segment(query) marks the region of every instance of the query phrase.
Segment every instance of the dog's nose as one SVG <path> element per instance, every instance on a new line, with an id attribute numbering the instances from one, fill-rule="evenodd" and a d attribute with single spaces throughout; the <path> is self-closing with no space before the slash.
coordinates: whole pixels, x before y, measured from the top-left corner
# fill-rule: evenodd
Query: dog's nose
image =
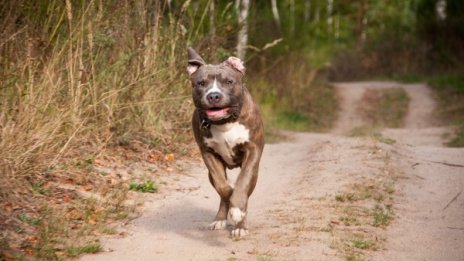
<path id="1" fill-rule="evenodd" d="M 207 95 L 207 100 L 211 103 L 218 103 L 222 98 L 222 94 L 218 92 L 212 92 Z"/>

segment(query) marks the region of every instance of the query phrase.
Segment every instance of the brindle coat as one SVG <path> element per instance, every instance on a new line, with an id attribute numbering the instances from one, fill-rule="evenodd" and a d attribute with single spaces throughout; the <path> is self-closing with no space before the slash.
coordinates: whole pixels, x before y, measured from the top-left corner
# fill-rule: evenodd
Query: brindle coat
<path id="1" fill-rule="evenodd" d="M 192 83 L 192 96 L 196 108 L 193 114 L 192 125 L 195 138 L 209 172 L 209 179 L 221 198 L 219 209 L 216 216 L 215 221 L 226 220 L 229 209 L 239 208 L 245 216 L 237 223 L 235 229 L 246 229 L 246 218 L 248 199 L 256 185 L 260 160 L 264 146 L 263 125 L 260 111 L 243 83 L 244 69 L 238 69 L 226 62 L 218 65 L 206 64 L 203 60 L 193 49 L 189 48 L 189 66 L 196 66 L 195 71 L 189 75 Z M 215 125 L 229 124 L 230 123 L 238 123 L 246 127 L 249 131 L 249 138 L 246 142 L 238 144 L 233 148 L 233 164 L 227 163 L 222 156 L 207 144 L 205 140 L 212 137 L 211 127 Z M 220 104 L 214 106 L 230 107 L 229 117 L 216 122 L 209 122 L 204 111 L 209 106 L 203 98 L 207 89 L 210 88 L 215 78 L 225 96 Z M 228 184 L 227 179 L 226 168 L 232 169 L 237 167 L 241 168 L 234 187 Z"/>

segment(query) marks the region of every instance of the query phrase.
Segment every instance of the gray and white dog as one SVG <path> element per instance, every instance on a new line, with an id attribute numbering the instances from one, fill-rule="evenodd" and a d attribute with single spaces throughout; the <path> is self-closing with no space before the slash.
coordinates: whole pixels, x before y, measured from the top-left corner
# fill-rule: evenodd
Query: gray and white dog
<path id="1" fill-rule="evenodd" d="M 242 61 L 235 57 L 230 57 L 225 61 L 216 65 L 208 64 L 190 47 L 188 53 L 188 64 L 187 69 L 192 85 L 192 95 L 195 107 L 193 115 L 192 124 L 195 139 L 199 147 L 205 164 L 209 172 L 209 180 L 221 198 L 219 209 L 214 221 L 208 226 L 213 230 L 226 228 L 227 219 L 235 225 L 231 233 L 234 237 L 241 237 L 248 234 L 246 223 L 248 200 L 256 185 L 260 160 L 264 146 L 263 125 L 260 111 L 243 82 L 243 78 L 245 74 L 245 68 Z M 241 170 L 234 185 L 229 184 L 227 180 L 226 168 L 231 169 L 239 166 Z"/>

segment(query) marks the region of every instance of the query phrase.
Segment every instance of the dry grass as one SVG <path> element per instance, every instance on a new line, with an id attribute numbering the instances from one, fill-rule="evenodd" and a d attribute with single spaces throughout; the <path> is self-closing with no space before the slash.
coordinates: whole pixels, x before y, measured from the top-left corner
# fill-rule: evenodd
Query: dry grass
<path id="1" fill-rule="evenodd" d="M 187 144 L 191 141 L 190 128 L 191 101 L 189 84 L 185 72 L 186 47 L 194 44 L 207 61 L 215 62 L 233 53 L 218 46 L 232 49 L 235 44 L 234 31 L 236 26 L 235 17 L 219 9 L 214 30 L 210 26 L 208 15 L 204 12 L 211 1 L 192 1 L 176 2 L 148 0 L 144 1 L 91 0 L 86 2 L 53 0 L 49 1 L 20 0 L 4 2 L 0 9 L 0 256 L 51 259 L 67 258 L 86 252 L 98 251 L 100 247 L 91 237 L 102 233 L 116 233 L 109 223 L 129 217 L 134 208 L 125 204 L 130 181 L 141 182 L 154 179 L 149 175 L 142 178 L 126 179 L 102 172 L 95 166 L 114 163 L 109 158 L 115 155 L 129 162 L 139 159 L 157 163 L 166 161 L 165 156 L 173 152 L 177 155 L 189 155 Z M 274 95 L 287 97 L 272 105 L 282 108 L 291 103 L 292 98 L 304 95 L 308 99 L 299 99 L 293 110 L 306 112 L 315 125 L 328 127 L 331 121 L 331 117 L 318 117 L 328 110 L 334 111 L 331 89 L 321 85 L 315 89 L 303 85 L 313 81 L 314 74 L 305 75 L 307 68 L 294 64 L 285 80 Z M 253 84 L 252 90 L 257 96 L 270 91 L 265 84 L 262 89 Z M 155 191 L 155 183 L 146 183 L 140 190 Z"/>
<path id="2" fill-rule="evenodd" d="M 173 146 L 173 142 L 184 142 L 188 137 L 191 106 L 187 80 L 184 74 L 185 52 L 188 42 L 203 36 L 186 34 L 185 26 L 197 31 L 206 26 L 195 22 L 195 10 L 205 6 L 180 6 L 171 10 L 161 1 L 91 1 L 87 2 L 65 1 L 25 1 L 6 1 L 0 9 L 0 124 L 0 240 L 0 257 L 31 255 L 47 259 L 56 259 L 98 249 L 86 249 L 85 244 L 67 250 L 66 239 L 82 238 L 98 230 L 97 224 L 127 217 L 131 211 L 123 203 L 128 189 L 125 183 L 109 184 L 108 177 L 99 174 L 94 167 L 104 148 L 121 145 L 131 147 L 133 143 L 149 152 L 183 151 L 183 146 Z M 92 205 L 79 191 L 94 194 L 96 198 Z M 89 215 L 74 217 L 68 213 L 83 212 Z"/>
<path id="3" fill-rule="evenodd" d="M 369 259 L 370 251 L 375 251 L 384 247 L 384 240 L 382 237 L 382 230 L 386 228 L 394 218 L 393 206 L 394 200 L 393 196 L 397 173 L 392 163 L 390 152 L 383 150 L 376 146 L 371 148 L 372 157 L 378 157 L 383 163 L 379 170 L 370 174 L 370 178 L 366 179 L 361 183 L 352 183 L 347 185 L 344 191 L 335 195 L 335 209 L 339 217 L 337 222 L 338 226 L 333 226 L 332 231 L 336 239 L 333 243 L 333 247 L 342 253 L 347 260 L 362 260 Z"/>

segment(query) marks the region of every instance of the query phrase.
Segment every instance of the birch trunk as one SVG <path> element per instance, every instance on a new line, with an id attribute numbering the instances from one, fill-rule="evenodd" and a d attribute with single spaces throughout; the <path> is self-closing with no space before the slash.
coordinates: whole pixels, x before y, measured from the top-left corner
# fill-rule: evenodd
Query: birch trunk
<path id="1" fill-rule="evenodd" d="M 331 35 L 331 34 L 333 27 L 333 15 L 332 17 L 333 11 L 333 0 L 327 0 L 327 26 L 329 35 Z"/>
<path id="2" fill-rule="evenodd" d="M 275 22 L 279 30 L 281 29 L 281 26 L 279 13 L 277 5 L 276 0 L 271 0 L 271 4 L 273 16 Z"/>
<path id="3" fill-rule="evenodd" d="M 237 56 L 243 61 L 245 60 L 246 54 L 246 49 L 248 42 L 248 23 L 247 19 L 249 10 L 249 0 L 237 0 L 236 2 L 236 6 L 238 13 L 238 17 L 239 27 L 240 29 L 238 33 L 237 50 Z"/>

